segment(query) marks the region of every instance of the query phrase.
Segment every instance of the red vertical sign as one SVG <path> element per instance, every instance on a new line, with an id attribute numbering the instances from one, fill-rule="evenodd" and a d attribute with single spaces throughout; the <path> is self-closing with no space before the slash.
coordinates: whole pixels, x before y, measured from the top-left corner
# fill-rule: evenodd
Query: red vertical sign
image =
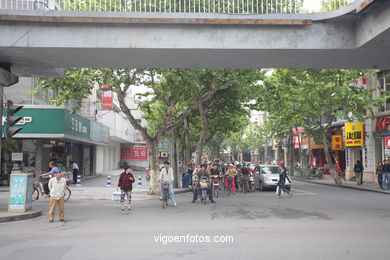
<path id="1" fill-rule="evenodd" d="M 113 106 L 113 94 L 111 90 L 103 90 L 102 92 L 103 98 L 102 96 L 103 102 L 102 109 L 111 110 Z M 102 88 L 104 89 L 108 89 L 111 87 L 108 85 L 103 85 Z"/>

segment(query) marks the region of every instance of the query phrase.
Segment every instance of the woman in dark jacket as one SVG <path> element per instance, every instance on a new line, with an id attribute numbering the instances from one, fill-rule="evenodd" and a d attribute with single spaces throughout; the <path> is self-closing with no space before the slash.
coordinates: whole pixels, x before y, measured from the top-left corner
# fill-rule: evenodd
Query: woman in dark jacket
<path id="1" fill-rule="evenodd" d="M 291 191 L 287 190 L 285 186 L 286 180 L 287 179 L 291 184 L 291 180 L 288 175 L 287 172 L 286 168 L 284 166 L 280 166 L 281 170 L 281 171 L 279 175 L 279 180 L 277 185 L 278 187 L 278 198 L 281 198 L 281 192 L 283 191 L 289 194 L 290 198 L 293 195 Z"/>
<path id="2" fill-rule="evenodd" d="M 121 201 L 120 199 L 121 205 L 121 209 L 122 211 L 125 210 L 124 205 L 125 198 L 127 195 L 128 203 L 128 210 L 132 209 L 131 208 L 131 197 L 132 185 L 135 181 L 134 177 L 131 172 L 133 170 L 129 167 L 125 167 L 125 171 L 122 173 L 121 174 L 119 178 L 118 186 L 121 190 Z"/>

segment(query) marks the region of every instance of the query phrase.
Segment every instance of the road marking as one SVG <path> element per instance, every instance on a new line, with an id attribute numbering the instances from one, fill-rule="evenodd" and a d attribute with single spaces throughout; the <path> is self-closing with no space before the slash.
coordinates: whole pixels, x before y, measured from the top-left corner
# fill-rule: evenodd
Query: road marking
<path id="1" fill-rule="evenodd" d="M 293 191 L 297 191 L 305 194 L 311 195 L 315 195 L 315 193 L 307 192 L 302 190 L 294 189 L 293 190 Z"/>

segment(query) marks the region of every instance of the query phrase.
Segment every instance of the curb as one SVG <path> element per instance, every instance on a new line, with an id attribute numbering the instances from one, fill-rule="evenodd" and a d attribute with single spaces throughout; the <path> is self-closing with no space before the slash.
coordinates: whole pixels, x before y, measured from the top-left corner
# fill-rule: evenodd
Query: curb
<path id="1" fill-rule="evenodd" d="M 192 192 L 192 189 L 191 188 L 187 188 L 184 190 L 175 191 L 175 195 L 178 194 L 180 194 L 188 192 Z"/>
<path id="2" fill-rule="evenodd" d="M 17 215 L 2 217 L 0 217 L 0 223 L 12 222 L 15 221 L 25 220 L 29 219 L 36 218 L 42 215 L 42 210 L 37 210 L 39 211 L 35 211 L 19 214 L 21 215 Z"/>
<path id="3" fill-rule="evenodd" d="M 321 185 L 325 186 L 329 186 L 334 187 L 343 188 L 357 190 L 369 192 L 379 193 L 383 194 L 390 195 L 390 192 L 382 191 L 378 190 L 374 190 L 366 188 L 354 187 L 355 186 L 338 185 L 326 183 L 322 183 L 308 180 L 299 178 L 293 178 L 293 180 L 309 183 Z"/>

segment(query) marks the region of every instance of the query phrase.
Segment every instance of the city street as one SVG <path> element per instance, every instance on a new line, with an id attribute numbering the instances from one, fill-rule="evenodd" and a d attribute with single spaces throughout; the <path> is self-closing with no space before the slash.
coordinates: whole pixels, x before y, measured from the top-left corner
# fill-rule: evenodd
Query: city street
<path id="1" fill-rule="evenodd" d="M 33 206 L 45 209 L 42 217 L 30 220 L 0 224 L 0 259 L 62 259 L 161 259 L 328 259 L 389 259 L 390 208 L 387 206 L 389 195 L 297 182 L 293 182 L 294 197 L 278 199 L 273 191 L 245 194 L 239 193 L 235 196 L 216 198 L 216 204 L 191 203 L 192 193 L 177 194 L 178 207 L 161 208 L 161 202 L 156 198 L 145 200 L 135 200 L 131 211 L 120 212 L 118 201 L 95 199 L 88 200 L 73 196 L 65 206 L 67 223 L 62 223 L 57 220 L 52 224 L 47 221 L 48 200 L 36 202 Z M 226 243 L 206 243 L 182 240 L 182 243 L 166 243 L 165 236 L 187 236 L 194 239 L 198 236 L 229 236 L 234 241 Z M 161 243 L 155 240 L 161 237 Z M 88 187 L 93 191 L 94 187 Z"/>

